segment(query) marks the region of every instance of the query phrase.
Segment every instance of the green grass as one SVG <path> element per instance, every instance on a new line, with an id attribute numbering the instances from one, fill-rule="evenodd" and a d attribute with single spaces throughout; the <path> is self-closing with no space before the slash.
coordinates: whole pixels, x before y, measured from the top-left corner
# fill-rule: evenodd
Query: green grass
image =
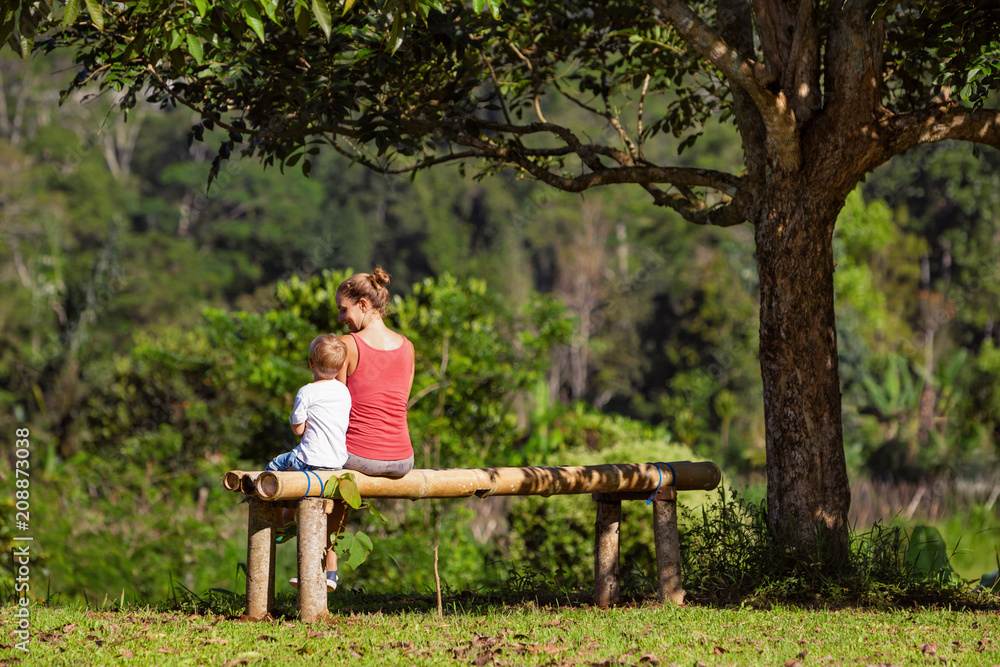
<path id="1" fill-rule="evenodd" d="M 1000 665 L 1000 625 L 995 611 L 960 612 L 943 609 L 874 610 L 774 608 L 766 610 L 663 606 L 651 603 L 600 610 L 584 605 L 540 606 L 534 603 L 504 604 L 473 597 L 450 598 L 440 621 L 431 599 L 397 597 L 383 600 L 352 593 L 341 597 L 339 593 L 330 597 L 333 615 L 310 626 L 282 619 L 253 623 L 223 615 L 136 608 L 105 612 L 77 608 L 40 606 L 32 608 L 30 655 L 14 649 L 11 633 L 16 623 L 11 606 L 0 609 L 0 664 L 235 665 L 279 664 L 390 665 L 552 665 L 557 666 L 670 665 L 892 664 L 921 665 L 946 661 L 964 665 Z"/>

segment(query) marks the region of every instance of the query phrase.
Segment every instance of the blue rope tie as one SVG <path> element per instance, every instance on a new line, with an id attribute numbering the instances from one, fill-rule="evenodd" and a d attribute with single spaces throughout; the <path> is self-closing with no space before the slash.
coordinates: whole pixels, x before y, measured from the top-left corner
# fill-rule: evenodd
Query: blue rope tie
<path id="1" fill-rule="evenodd" d="M 323 483 L 318 473 L 312 470 L 306 470 L 302 471 L 306 476 L 307 480 L 307 488 L 304 494 L 300 499 L 308 497 L 311 489 L 311 480 L 310 473 L 316 476 L 319 487 L 322 489 Z"/>
<path id="2" fill-rule="evenodd" d="M 662 484 L 662 472 L 657 464 L 657 470 L 659 477 L 657 486 L 647 500 L 645 504 L 649 505 L 654 501 L 659 491 Z M 677 479 L 675 471 L 670 463 L 661 463 L 670 469 L 672 478 L 671 485 L 676 487 L 676 483 Z"/>
<path id="3" fill-rule="evenodd" d="M 647 499 L 646 504 L 649 505 L 652 503 L 655 497 L 659 490 L 662 483 L 662 472 L 657 465 L 656 467 L 659 477 L 657 487 L 653 491 Z"/>

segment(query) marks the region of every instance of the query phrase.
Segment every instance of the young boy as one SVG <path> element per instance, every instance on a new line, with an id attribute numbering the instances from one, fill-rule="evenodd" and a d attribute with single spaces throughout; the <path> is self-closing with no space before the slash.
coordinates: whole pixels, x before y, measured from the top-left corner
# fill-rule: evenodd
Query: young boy
<path id="1" fill-rule="evenodd" d="M 292 450 L 276 457 L 267 465 L 266 470 L 277 471 L 297 471 L 341 469 L 347 460 L 346 435 L 351 407 L 351 396 L 346 386 L 336 379 L 347 358 L 347 348 L 343 342 L 330 333 L 315 337 L 309 347 L 309 366 L 313 373 L 314 381 L 304 386 L 298 391 L 290 418 L 293 433 L 301 438 L 299 445 Z M 328 549 L 326 562 L 328 591 L 335 590 L 337 579 L 337 561 L 335 551 Z M 283 535 L 290 538 L 293 528 L 288 524 L 292 521 L 293 509 L 278 509 L 278 526 L 284 526 Z M 294 578 L 289 582 L 297 588 L 298 580 Z"/>

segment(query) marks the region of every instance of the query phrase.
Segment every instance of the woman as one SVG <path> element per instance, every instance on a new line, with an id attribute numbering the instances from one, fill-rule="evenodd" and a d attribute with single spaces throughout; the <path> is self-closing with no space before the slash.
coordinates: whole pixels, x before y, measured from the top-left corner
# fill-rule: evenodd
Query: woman
<path id="1" fill-rule="evenodd" d="M 338 287 L 336 299 L 340 321 L 348 326 L 351 334 L 342 338 L 347 348 L 347 360 L 336 378 L 348 386 L 351 396 L 351 412 L 346 437 L 348 456 L 343 468 L 377 476 L 401 477 L 413 468 L 414 458 L 407 423 L 407 404 L 414 377 L 414 350 L 409 340 L 388 328 L 383 321 L 389 301 L 387 285 L 391 277 L 379 267 L 371 274 L 361 273 L 351 276 Z M 338 502 L 328 518 L 328 533 L 340 533 L 346 523 L 348 506 Z M 327 556 L 327 574 L 328 590 L 335 590 L 337 581 L 337 557 L 330 547 Z"/>
<path id="2" fill-rule="evenodd" d="M 352 405 L 346 439 L 348 459 L 343 467 L 372 475 L 398 477 L 405 475 L 413 466 L 413 452 L 407 424 L 407 404 L 414 377 L 414 352 L 412 344 L 404 336 L 389 329 L 383 321 L 389 301 L 388 289 L 389 275 L 379 267 L 371 274 L 361 273 L 351 276 L 338 287 L 336 298 L 340 322 L 346 323 L 351 333 L 343 339 L 347 347 L 347 360 L 337 377 L 350 389 Z"/>

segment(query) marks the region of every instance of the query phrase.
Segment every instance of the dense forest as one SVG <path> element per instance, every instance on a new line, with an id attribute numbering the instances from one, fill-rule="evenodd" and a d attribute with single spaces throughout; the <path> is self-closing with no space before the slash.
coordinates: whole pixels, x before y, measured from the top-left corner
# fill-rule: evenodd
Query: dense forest
<path id="1" fill-rule="evenodd" d="M 765 442 L 757 346 L 759 304 L 752 229 L 696 227 L 620 188 L 562 195 L 510 174 L 479 180 L 450 167 L 400 179 L 365 171 L 332 153 L 312 157 L 310 175 L 234 158 L 205 186 L 216 147 L 192 140 L 193 114 L 139 103 L 124 118 L 109 95 L 60 100 L 66 77 L 54 56 L 24 61 L 5 54 L 0 60 L 0 385 L 2 430 L 31 429 L 33 525 L 50 596 L 163 598 L 176 585 L 195 590 L 216 586 L 238 590 L 245 508 L 218 483 L 225 469 L 257 467 L 294 444 L 286 420 L 296 388 L 309 379 L 303 351 L 317 331 L 341 331 L 331 299 L 342 277 L 380 265 L 392 273 L 392 325 L 415 341 L 418 366 L 410 418 L 419 467 L 705 458 L 719 462 L 732 486 L 758 495 Z M 852 517 L 861 526 L 879 519 L 925 520 L 978 535 L 962 544 L 977 552 L 969 573 L 993 568 L 1000 521 L 1000 153 L 944 144 L 913 150 L 876 172 L 850 198 L 837 226 L 835 279 L 846 451 L 855 493 Z M 451 545 L 441 571 L 450 587 L 474 586 L 590 548 L 586 513 L 568 502 L 388 506 L 389 523 L 364 526 L 378 538 L 371 558 L 351 579 L 375 591 L 427 586 L 431 544 Z M 701 137 L 696 152 L 730 170 L 740 154 L 737 132 L 715 129 Z M 13 533 L 13 500 L 4 499 L 0 538 L 7 548 Z M 6 437 L 0 475 L 12 487 L 12 436 Z M 636 534 L 632 562 L 649 564 L 648 538 Z M 580 529 L 549 537 L 542 527 L 555 519 Z"/>

